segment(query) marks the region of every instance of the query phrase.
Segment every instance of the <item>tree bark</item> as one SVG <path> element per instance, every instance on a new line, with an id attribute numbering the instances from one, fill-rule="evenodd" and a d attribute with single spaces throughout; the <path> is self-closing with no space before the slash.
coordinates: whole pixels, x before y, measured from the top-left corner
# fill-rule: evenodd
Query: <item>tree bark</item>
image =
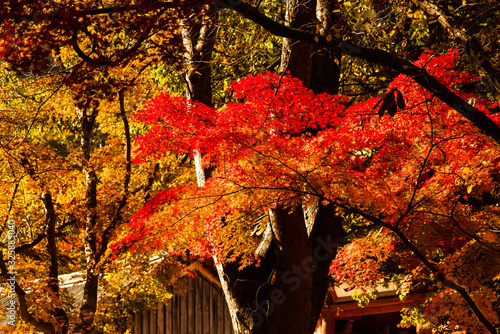
<path id="1" fill-rule="evenodd" d="M 283 43 L 281 59 L 280 72 L 289 71 L 291 76 L 301 79 L 306 87 L 310 88 L 317 94 L 325 92 L 333 95 L 338 93 L 340 73 L 340 64 L 341 56 L 340 49 L 330 49 L 299 40 L 294 40 L 290 38 L 284 38 Z M 333 12 L 333 2 L 330 0 L 290 0 L 286 2 L 285 24 L 286 26 L 307 31 L 314 32 L 325 37 L 331 36 L 332 22 L 335 20 Z"/>
<path id="2" fill-rule="evenodd" d="M 306 87 L 310 87 L 311 83 L 311 75 L 314 49 L 310 43 L 306 43 L 302 41 L 295 41 L 289 38 L 283 38 L 280 71 L 289 71 L 292 76 L 301 79 Z M 315 19 L 315 1 L 311 0 L 286 0 L 285 23 L 287 26 L 308 31 L 316 28 Z"/>
<path id="3" fill-rule="evenodd" d="M 326 48 L 319 46 L 314 46 L 313 58 L 311 71 L 311 82 L 309 86 L 316 94 L 325 92 L 334 95 L 338 93 L 340 82 L 340 75 L 341 53 L 339 48 L 333 49 Z M 316 9 L 316 19 L 318 22 L 316 31 L 320 35 L 326 38 L 331 38 L 333 31 L 333 22 L 339 19 L 336 15 L 334 9 L 334 0 L 317 0 Z"/>
<path id="4" fill-rule="evenodd" d="M 82 170 L 86 177 L 85 185 L 86 189 L 85 199 L 87 214 L 85 225 L 85 230 L 84 245 L 86 257 L 86 277 L 83 294 L 83 301 L 79 312 L 80 323 L 76 328 L 75 332 L 81 331 L 86 332 L 91 330 L 97 308 L 97 300 L 99 275 L 96 271 L 97 260 L 97 234 L 96 227 L 98 219 L 97 210 L 97 174 L 90 163 L 92 148 L 92 142 L 99 108 L 90 101 L 85 107 L 81 109 L 81 128 L 82 134 L 83 166 Z"/>
<path id="5" fill-rule="evenodd" d="M 263 235 L 271 240 L 266 250 L 260 249 L 260 266 L 249 266 L 240 271 L 238 263 L 218 263 L 217 267 L 221 281 L 232 316 L 235 333 L 241 334 L 306 333 L 313 333 L 323 306 L 329 282 L 328 270 L 336 254 L 337 249 L 344 236 L 341 219 L 336 216 L 332 205 L 319 205 L 317 212 L 311 218 L 314 226 L 310 234 L 307 230 L 305 215 L 301 205 L 297 205 L 290 213 L 288 208 L 278 206 L 269 213 L 270 229 Z"/>
<path id="6" fill-rule="evenodd" d="M 41 195 L 43 201 L 46 213 L 46 222 L 47 248 L 49 256 L 49 279 L 48 286 L 58 300 L 59 297 L 59 278 L 58 253 L 56 241 L 56 227 L 57 215 L 55 211 L 52 196 L 50 192 L 46 192 Z M 52 312 L 56 320 L 56 324 L 60 333 L 67 333 L 69 328 L 69 319 L 68 315 L 62 307 L 59 301 L 57 301 Z"/>
<path id="7" fill-rule="evenodd" d="M 211 77 L 210 70 L 211 72 L 210 62 L 215 41 L 216 28 L 214 22 L 217 19 L 215 13 L 207 6 L 202 14 L 201 22 L 197 23 L 193 26 L 181 25 L 184 49 L 185 69 L 184 78 L 186 85 L 186 99 L 203 103 L 208 106 L 213 106 L 212 97 Z M 198 186 L 203 187 L 207 179 L 210 175 L 210 169 L 203 168 L 202 158 L 201 154 L 196 153 L 194 157 Z"/>

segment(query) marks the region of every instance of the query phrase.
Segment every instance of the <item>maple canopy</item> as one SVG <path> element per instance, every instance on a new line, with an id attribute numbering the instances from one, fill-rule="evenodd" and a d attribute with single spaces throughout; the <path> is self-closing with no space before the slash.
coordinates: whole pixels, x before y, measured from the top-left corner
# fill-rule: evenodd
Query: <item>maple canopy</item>
<path id="1" fill-rule="evenodd" d="M 181 39 L 180 26 L 197 20 L 202 7 L 206 5 L 206 1 L 156 1 L 142 0 L 138 1 L 118 0 L 96 2 L 87 0 L 80 1 L 49 0 L 45 1 L 3 1 L 0 11 L 0 56 L 3 62 L 19 73 L 39 75 L 63 74 L 64 85 L 74 89 L 74 97 L 81 99 L 83 104 L 89 99 L 108 99 L 120 89 L 134 81 L 135 74 L 154 64 L 167 63 L 180 67 L 182 62 Z"/>
<path id="2" fill-rule="evenodd" d="M 499 323 L 492 309 L 493 291 L 484 284 L 495 278 L 500 270 L 498 258 L 500 219 L 498 203 L 500 150 L 494 143 L 458 114 L 406 76 L 401 75 L 394 79 L 382 101 L 377 98 L 353 104 L 348 98 L 323 94 L 317 95 L 305 88 L 298 79 L 266 73 L 246 77 L 231 85 L 234 101 L 216 110 L 196 102 L 162 93 L 135 115 L 135 120 L 148 126 L 147 132 L 135 139 L 138 149 L 136 163 L 170 154 L 203 153 L 206 168 L 214 169 L 204 188 L 188 185 L 160 192 L 130 220 L 135 231 L 115 246 L 117 251 L 126 244 L 192 254 L 198 256 L 216 254 L 225 261 L 240 260 L 243 266 L 258 260 L 252 255 L 257 243 L 249 235 L 265 209 L 280 203 L 293 209 L 293 202 L 305 205 L 315 199 L 332 204 L 345 214 L 354 214 L 362 226 L 378 225 L 384 227 L 387 241 L 371 242 L 371 250 L 347 248 L 340 254 L 332 269 L 337 278 L 357 283 L 357 287 L 373 288 L 373 280 L 384 277 L 367 274 L 375 266 L 363 262 L 362 252 L 383 252 L 380 263 L 397 253 L 402 262 L 398 266 L 399 278 L 406 277 L 406 294 L 412 283 L 426 279 L 446 285 L 445 295 L 465 290 L 472 296 L 471 303 L 493 323 Z M 454 50 L 439 56 L 427 50 L 415 64 L 426 69 L 434 77 L 496 122 L 500 122 L 497 105 L 459 89 L 477 78 L 454 69 L 458 51 Z M 457 317 L 450 317 L 458 325 L 482 330 L 476 318 L 466 324 Z M 466 256 L 478 257 L 477 261 L 464 260 Z M 466 261 L 469 267 L 457 270 Z M 382 116 L 380 108 L 389 112 Z M 380 249 L 385 244 L 394 246 Z M 262 230 L 266 224 L 260 220 Z"/>

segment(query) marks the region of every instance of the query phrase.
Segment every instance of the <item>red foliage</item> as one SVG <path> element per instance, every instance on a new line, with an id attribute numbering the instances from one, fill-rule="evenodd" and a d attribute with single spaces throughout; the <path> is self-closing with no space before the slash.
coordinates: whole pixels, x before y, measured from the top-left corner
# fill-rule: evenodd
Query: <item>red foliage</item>
<path id="1" fill-rule="evenodd" d="M 236 101 L 217 110 L 181 98 L 161 95 L 151 101 L 135 116 L 135 120 L 149 125 L 149 130 L 135 141 L 139 146 L 137 161 L 152 156 L 159 157 L 169 152 L 184 153 L 203 152 L 205 165 L 210 164 L 216 169 L 204 188 L 188 187 L 175 190 L 176 197 L 162 193 L 143 209 L 132 221 L 141 221 L 139 234 L 155 233 L 154 241 L 145 247 L 167 247 L 173 252 L 188 248 L 194 255 L 206 255 L 216 252 L 223 258 L 256 260 L 251 255 L 256 243 L 248 235 L 259 215 L 267 208 L 277 202 L 299 201 L 304 204 L 314 198 L 329 202 L 346 211 L 360 214 L 370 223 L 378 223 L 401 232 L 446 278 L 482 295 L 490 293 L 483 289 L 484 283 L 496 276 L 496 269 L 478 279 L 458 275 L 455 266 L 465 261 L 464 253 L 482 254 L 482 248 L 500 249 L 498 237 L 487 230 L 500 228 L 500 209 L 482 200 L 500 191 L 498 183 L 500 151 L 491 141 L 457 113 L 405 76 L 398 76 L 389 87 L 392 97 L 404 98 L 404 107 L 401 99 L 393 116 L 378 117 L 375 109 L 378 98 L 353 104 L 346 98 L 324 94 L 315 95 L 294 78 L 267 73 L 243 78 L 231 86 Z M 336 278 L 350 282 L 359 288 L 371 286 L 386 275 L 379 267 L 396 253 L 400 261 L 393 261 L 405 292 L 417 278 L 435 279 L 410 250 L 383 232 L 384 238 L 379 242 L 370 241 L 373 236 L 357 240 L 340 252 L 332 270 Z M 441 57 L 427 51 L 416 63 L 498 123 L 500 119 L 499 114 L 492 113 L 496 105 L 457 88 L 475 80 L 474 76 L 456 70 L 454 64 L 458 53 L 454 50 Z M 467 263 L 469 275 L 477 272 L 473 261 Z"/>
<path id="2" fill-rule="evenodd" d="M 170 152 L 193 154 L 198 151 L 204 154 L 204 160 L 217 168 L 205 189 L 180 189 L 179 194 L 183 208 L 174 209 L 189 221 L 194 207 L 199 221 L 187 225 L 198 226 L 203 221 L 217 222 L 223 216 L 230 220 L 264 208 L 280 198 L 284 200 L 307 194 L 333 202 L 346 208 L 354 208 L 383 219 L 390 224 L 419 227 L 408 231 L 409 237 L 418 239 L 421 229 L 435 219 L 437 213 L 447 216 L 467 189 L 474 189 L 467 195 L 479 197 L 490 189 L 494 179 L 493 173 L 500 160 L 498 149 L 458 114 L 437 100 L 405 76 L 398 76 L 389 87 L 402 93 L 407 106 L 393 117 L 378 118 L 373 109 L 377 98 L 349 106 L 350 102 L 344 98 L 325 94 L 315 95 L 294 78 L 266 73 L 241 79 L 231 86 L 236 101 L 216 110 L 192 101 L 163 94 L 152 100 L 135 117 L 136 121 L 150 126 L 147 132 L 135 140 L 139 148 L 136 161 L 152 156 L 159 157 Z M 456 91 L 456 85 L 470 82 L 476 78 L 453 69 L 457 51 L 452 51 L 445 56 L 436 56 L 426 52 L 416 64 L 424 65 L 430 73 L 468 100 L 474 100 L 475 106 L 498 121 L 499 116 L 488 111 L 495 106 L 469 93 Z M 153 213 L 146 208 L 156 208 L 156 204 L 149 204 L 138 214 L 143 218 Z M 200 209 L 204 205 L 211 206 L 209 210 Z M 451 226 L 445 224 L 442 228 L 447 231 Z M 442 227 L 435 225 L 436 231 Z"/>
<path id="3" fill-rule="evenodd" d="M 30 73 L 39 74 L 50 69 L 52 73 L 57 70 L 64 69 L 64 84 L 74 88 L 80 88 L 91 96 L 101 91 L 106 98 L 124 78 L 111 78 L 112 68 L 123 68 L 127 66 L 127 71 L 119 71 L 119 75 L 126 76 L 133 69 L 140 71 L 144 65 L 162 61 L 173 64 L 182 57 L 178 47 L 181 43 L 178 27 L 180 19 L 188 19 L 192 12 L 199 13 L 201 6 L 211 3 L 203 0 L 190 0 L 158 1 L 140 0 L 132 2 L 128 0 L 116 0 L 104 3 L 91 0 L 47 0 L 43 1 L 21 0 L 17 1 L 5 0 L 0 8 L 0 56 L 4 62 L 21 73 Z"/>

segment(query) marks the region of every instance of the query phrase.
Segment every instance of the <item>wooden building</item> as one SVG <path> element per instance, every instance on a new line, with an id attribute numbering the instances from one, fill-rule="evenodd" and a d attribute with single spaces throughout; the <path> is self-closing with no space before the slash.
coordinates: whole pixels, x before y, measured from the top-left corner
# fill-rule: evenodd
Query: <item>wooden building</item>
<path id="1" fill-rule="evenodd" d="M 136 313 L 135 318 L 134 334 L 233 334 L 231 320 L 224 296 L 217 277 L 207 269 L 198 263 L 189 266 L 191 270 L 197 273 L 196 278 L 185 276 L 179 279 L 180 283 L 185 285 L 185 294 L 176 295 L 166 304 L 160 303 L 156 309 Z M 396 294 L 396 289 L 390 286 L 386 288 L 380 287 L 377 300 L 371 301 L 366 307 L 360 307 L 352 298 L 352 291 L 346 291 L 345 287 L 337 286 L 331 289 L 329 301 L 323 308 L 316 330 L 314 334 L 429 334 L 416 328 L 401 328 L 397 327 L 401 319 L 400 312 L 403 307 L 413 303 L 420 304 L 428 297 L 425 293 L 412 294 L 402 302 Z"/>
<path id="2" fill-rule="evenodd" d="M 135 318 L 134 334 L 233 334 L 231 319 L 228 308 L 218 280 L 212 273 L 196 262 L 189 268 L 197 274 L 195 278 L 187 275 L 180 278 L 177 284 L 183 285 L 186 291 L 184 294 L 174 295 L 167 304 L 159 303 L 157 309 L 153 309 L 136 313 Z"/>
<path id="3" fill-rule="evenodd" d="M 427 334 L 427 332 L 414 327 L 410 328 L 400 328 L 397 326 L 401 320 L 400 311 L 406 306 L 412 304 L 422 304 L 426 299 L 428 294 L 422 293 L 408 295 L 403 302 L 396 294 L 396 288 L 391 286 L 386 288 L 382 287 L 378 287 L 378 298 L 372 301 L 364 307 L 360 307 L 357 302 L 352 299 L 352 291 L 346 291 L 344 286 L 337 286 L 330 290 L 331 300 L 324 306 L 316 329 L 315 334 L 417 334 Z"/>
<path id="4" fill-rule="evenodd" d="M 182 285 L 184 293 L 174 295 L 167 304 L 159 303 L 157 308 L 135 313 L 133 334 L 233 334 L 231 318 L 218 278 L 212 271 L 196 261 L 188 267 L 190 271 L 196 273 L 196 277 L 185 275 L 176 280 L 177 285 Z M 316 329 L 315 334 L 429 334 L 429 331 L 423 331 L 416 328 L 398 328 L 397 325 L 400 321 L 400 310 L 408 304 L 421 304 L 427 299 L 427 293 L 421 293 L 411 294 L 402 302 L 396 294 L 396 289 L 390 286 L 387 288 L 379 287 L 378 298 L 362 308 L 352 298 L 352 291 L 347 291 L 346 286 L 335 286 L 330 291 L 330 297 L 324 306 Z M 75 304 L 79 305 L 83 299 L 84 273 L 74 273 L 60 276 L 61 289 L 66 289 L 75 299 Z M 6 304 L 7 300 L 0 295 L 0 304 Z M 126 328 L 119 331 L 124 334 Z"/>

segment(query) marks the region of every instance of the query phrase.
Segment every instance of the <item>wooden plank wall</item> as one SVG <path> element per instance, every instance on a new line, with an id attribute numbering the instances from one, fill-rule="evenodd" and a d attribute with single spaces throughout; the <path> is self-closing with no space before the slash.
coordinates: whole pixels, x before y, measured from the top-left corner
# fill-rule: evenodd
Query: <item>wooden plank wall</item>
<path id="1" fill-rule="evenodd" d="M 135 319 L 134 334 L 233 334 L 231 320 L 224 296 L 220 288 L 199 274 L 196 278 L 188 277 L 182 278 L 187 280 L 187 293 L 180 295 L 174 295 L 167 305 L 159 303 L 158 308 L 146 311 L 135 313 Z"/>

